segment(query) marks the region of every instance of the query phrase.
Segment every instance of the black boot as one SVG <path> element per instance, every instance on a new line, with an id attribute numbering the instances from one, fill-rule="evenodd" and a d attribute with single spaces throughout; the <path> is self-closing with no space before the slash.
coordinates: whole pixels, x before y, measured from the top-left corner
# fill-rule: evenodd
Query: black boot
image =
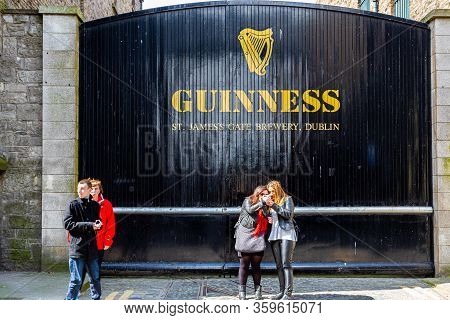
<path id="1" fill-rule="evenodd" d="M 292 299 L 293 287 L 293 269 L 291 268 L 286 268 L 282 271 L 284 271 L 284 274 L 286 286 L 284 292 L 283 296 L 282 296 L 281 300 L 288 300 Z"/>
<path id="2" fill-rule="evenodd" d="M 239 285 L 239 300 L 246 300 L 246 285 Z"/>
<path id="3" fill-rule="evenodd" d="M 277 269 L 279 284 L 280 289 L 279 293 L 271 298 L 273 300 L 279 300 L 283 297 L 285 289 L 285 278 L 284 273 L 282 268 L 278 269 Z"/>

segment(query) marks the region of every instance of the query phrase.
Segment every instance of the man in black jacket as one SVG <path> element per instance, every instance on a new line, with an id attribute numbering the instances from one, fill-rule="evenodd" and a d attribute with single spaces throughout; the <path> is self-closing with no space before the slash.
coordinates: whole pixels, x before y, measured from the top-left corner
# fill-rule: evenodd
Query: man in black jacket
<path id="1" fill-rule="evenodd" d="M 100 229 L 102 225 L 99 216 L 99 212 L 100 208 L 98 203 L 92 199 L 90 192 L 92 187 L 91 183 L 88 179 L 84 179 L 78 182 L 78 193 L 79 197 L 70 202 L 64 216 L 64 227 L 69 233 L 70 242 L 69 251 L 69 262 L 70 280 L 66 300 L 77 300 L 81 285 L 81 278 L 84 268 L 86 268 L 90 277 L 90 284 L 91 298 L 95 300 L 99 300 L 101 296 L 100 273 L 98 265 L 98 252 L 96 242 L 96 231 Z"/>

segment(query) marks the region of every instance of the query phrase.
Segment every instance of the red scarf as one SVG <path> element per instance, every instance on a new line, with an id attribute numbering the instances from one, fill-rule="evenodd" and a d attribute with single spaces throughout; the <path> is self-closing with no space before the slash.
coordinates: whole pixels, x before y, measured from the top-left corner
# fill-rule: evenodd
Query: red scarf
<path id="1" fill-rule="evenodd" d="M 258 211 L 258 215 L 256 221 L 256 227 L 252 234 L 255 237 L 259 237 L 265 234 L 268 228 L 268 221 L 267 217 L 263 214 L 263 209 L 261 209 Z"/>

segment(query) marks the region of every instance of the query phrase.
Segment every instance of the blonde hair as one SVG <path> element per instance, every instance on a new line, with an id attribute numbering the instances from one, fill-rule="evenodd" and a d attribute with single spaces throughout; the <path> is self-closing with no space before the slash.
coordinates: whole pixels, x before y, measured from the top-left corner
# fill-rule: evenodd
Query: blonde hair
<path id="1" fill-rule="evenodd" d="M 92 187 L 96 187 L 98 186 L 100 193 L 103 194 L 103 190 L 101 180 L 95 179 L 89 178 L 91 179 L 89 179 L 92 185 Z"/>
<path id="2" fill-rule="evenodd" d="M 273 200 L 276 204 L 281 205 L 285 202 L 287 196 L 285 192 L 281 186 L 280 182 L 275 180 L 271 180 L 267 185 L 267 189 L 273 189 Z"/>

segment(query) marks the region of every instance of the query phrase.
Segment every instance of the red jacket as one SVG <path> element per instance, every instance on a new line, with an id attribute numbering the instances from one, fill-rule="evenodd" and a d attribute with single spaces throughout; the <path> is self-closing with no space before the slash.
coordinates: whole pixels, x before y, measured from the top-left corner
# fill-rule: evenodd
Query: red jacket
<path id="1" fill-rule="evenodd" d="M 102 222 L 102 228 L 97 232 L 96 237 L 97 243 L 97 247 L 99 250 L 103 250 L 105 246 L 112 246 L 115 233 L 115 218 L 111 202 L 106 199 L 104 199 L 102 194 L 99 195 L 100 213 L 100 218 Z"/>

